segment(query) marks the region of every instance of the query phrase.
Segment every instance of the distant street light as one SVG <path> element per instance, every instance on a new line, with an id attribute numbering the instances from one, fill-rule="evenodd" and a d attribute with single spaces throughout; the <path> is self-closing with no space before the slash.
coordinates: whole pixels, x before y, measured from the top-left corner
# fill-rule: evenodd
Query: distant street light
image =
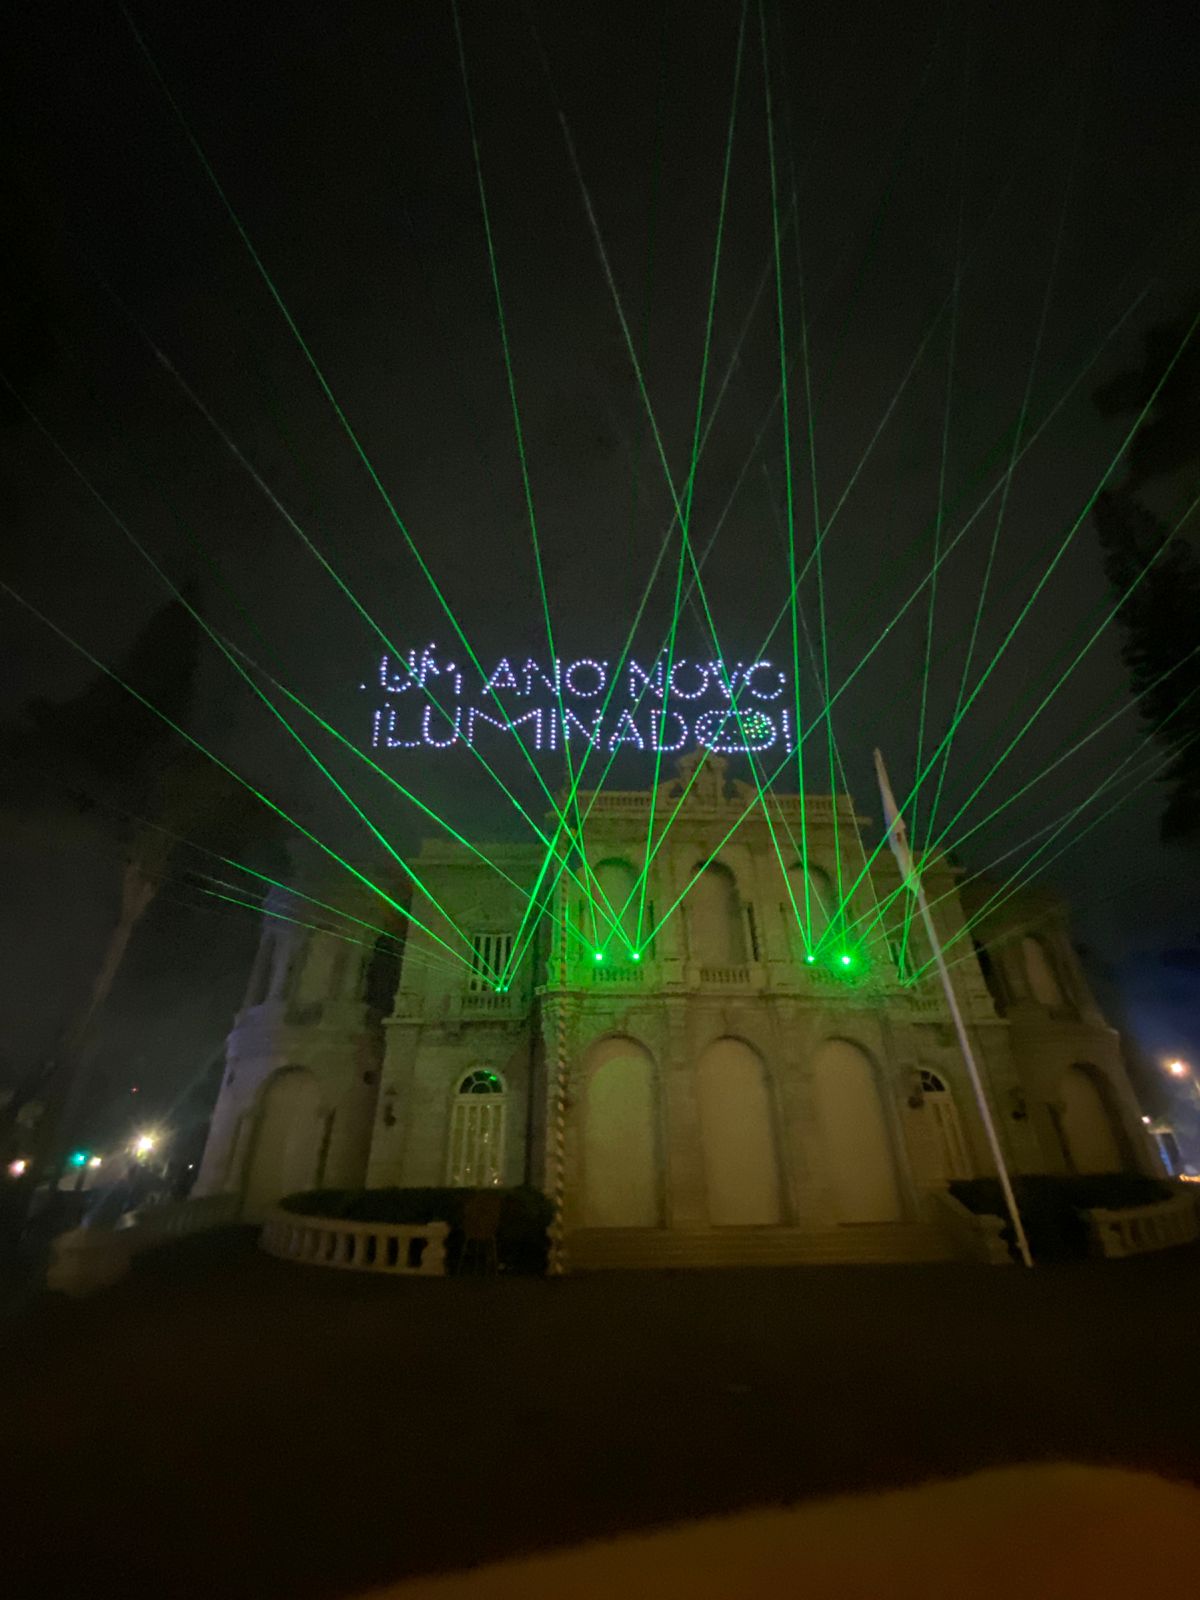
<path id="1" fill-rule="evenodd" d="M 1182 1083 L 1186 1081 L 1190 1086 L 1197 1103 L 1200 1104 L 1200 1084 L 1188 1063 L 1179 1058 L 1175 1058 L 1165 1062 L 1165 1069 L 1173 1077 Z"/>
<path id="2" fill-rule="evenodd" d="M 132 1147 L 134 1154 L 139 1157 L 144 1157 L 153 1152 L 159 1140 L 155 1134 L 147 1132 L 136 1137 Z"/>
<path id="3" fill-rule="evenodd" d="M 24 1158 L 17 1158 L 9 1163 L 7 1169 L 9 1176 L 15 1179 L 21 1177 L 28 1169 L 28 1160 Z"/>

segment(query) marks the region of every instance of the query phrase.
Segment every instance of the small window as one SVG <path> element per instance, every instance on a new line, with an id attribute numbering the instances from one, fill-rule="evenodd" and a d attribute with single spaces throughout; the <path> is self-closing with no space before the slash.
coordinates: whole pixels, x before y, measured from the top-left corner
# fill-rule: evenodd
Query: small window
<path id="1" fill-rule="evenodd" d="M 473 935 L 471 969 L 467 988 L 474 993 L 494 989 L 509 961 L 514 943 L 513 933 L 480 932 Z"/>

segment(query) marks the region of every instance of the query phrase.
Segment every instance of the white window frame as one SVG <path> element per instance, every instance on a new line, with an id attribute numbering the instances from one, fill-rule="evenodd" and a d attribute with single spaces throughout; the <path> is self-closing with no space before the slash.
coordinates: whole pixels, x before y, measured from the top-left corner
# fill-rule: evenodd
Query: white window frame
<path id="1" fill-rule="evenodd" d="M 490 1068 L 473 1068 L 457 1080 L 452 1097 L 447 1157 L 447 1184 L 454 1187 L 498 1187 L 503 1184 L 507 1123 L 508 1091 L 502 1076 Z M 469 1086 L 483 1075 L 499 1084 L 499 1088 L 488 1092 L 471 1092 Z"/>
<path id="2" fill-rule="evenodd" d="M 505 970 L 513 949 L 515 935 L 512 931 L 503 932 L 488 930 L 475 932 L 471 940 L 472 949 L 471 970 L 467 984 L 469 992 L 484 992 L 494 990 L 496 976 Z"/>

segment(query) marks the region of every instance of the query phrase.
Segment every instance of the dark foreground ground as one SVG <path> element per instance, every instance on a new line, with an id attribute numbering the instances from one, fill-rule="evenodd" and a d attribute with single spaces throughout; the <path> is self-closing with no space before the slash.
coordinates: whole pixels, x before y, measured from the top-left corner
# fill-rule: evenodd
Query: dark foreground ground
<path id="1" fill-rule="evenodd" d="M 262 1258 L 241 1232 L 176 1245 L 144 1259 L 127 1283 L 82 1304 L 44 1296 L 12 1312 L 0 1327 L 1 1585 L 6 1596 L 309 1597 L 337 1595 L 403 1575 L 695 1515 L 861 1487 L 901 1484 L 998 1463 L 1063 1458 L 1144 1466 L 1200 1483 L 1200 1251 L 1189 1249 L 1133 1262 L 1022 1270 L 959 1267 L 837 1268 L 598 1276 L 565 1279 L 381 1281 Z"/>

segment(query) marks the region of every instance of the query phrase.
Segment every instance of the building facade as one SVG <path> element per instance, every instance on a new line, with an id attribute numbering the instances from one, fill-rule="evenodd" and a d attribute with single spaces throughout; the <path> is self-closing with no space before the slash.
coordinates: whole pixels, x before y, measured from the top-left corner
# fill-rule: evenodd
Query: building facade
<path id="1" fill-rule="evenodd" d="M 234 1026 L 197 1192 L 239 1192 L 247 1219 L 257 1219 L 284 1194 L 319 1187 L 533 1184 L 559 1199 L 567 1260 L 575 1266 L 741 1261 L 931 1259 L 950 1252 L 931 1197 L 954 1180 L 995 1171 L 924 933 L 905 921 L 905 897 L 891 853 L 862 843 L 867 824 L 844 795 L 768 798 L 729 778 L 719 756 L 688 758 L 658 792 L 655 836 L 676 815 L 643 875 L 652 795 L 645 791 L 580 795 L 588 867 L 543 878 L 536 897 L 545 915 L 526 914 L 543 855 L 534 848 L 427 843 L 413 866 L 427 892 L 414 894 L 400 958 L 391 940 L 299 926 L 322 913 L 274 895 L 246 1000 Z M 1059 906 L 1047 898 L 993 898 L 936 859 L 923 875 L 1010 1169 L 1014 1172 L 1160 1171 L 1122 1064 L 1118 1038 L 1098 1012 Z M 383 927 L 374 895 L 325 895 L 372 930 Z"/>

